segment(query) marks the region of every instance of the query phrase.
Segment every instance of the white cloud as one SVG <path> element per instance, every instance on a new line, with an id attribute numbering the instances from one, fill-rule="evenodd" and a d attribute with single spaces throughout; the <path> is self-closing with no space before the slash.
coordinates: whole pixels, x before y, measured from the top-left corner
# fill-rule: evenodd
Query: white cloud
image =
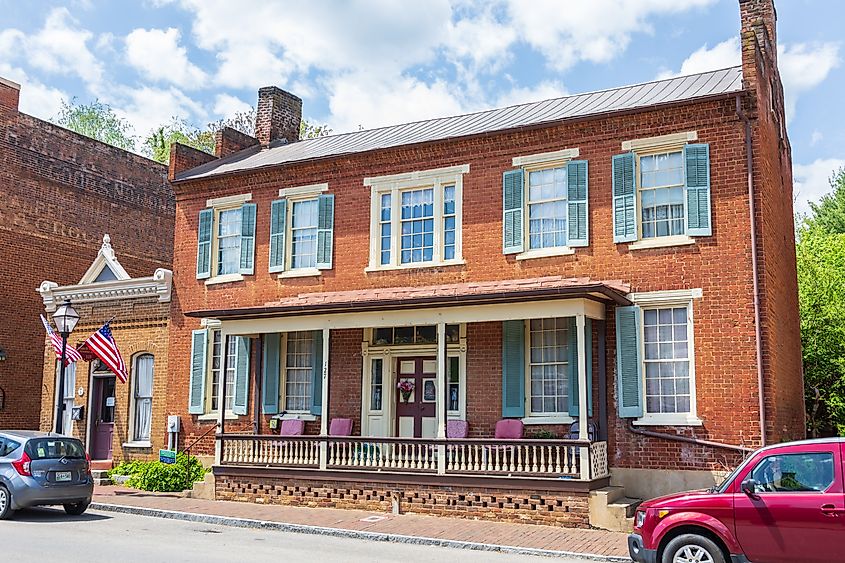
<path id="1" fill-rule="evenodd" d="M 126 51 L 128 62 L 147 78 L 154 81 L 169 82 L 186 89 L 200 88 L 206 85 L 207 75 L 198 67 L 189 61 L 185 47 L 180 45 L 180 32 L 177 28 L 159 29 L 142 29 L 138 28 L 129 33 L 126 38 Z"/>
<path id="2" fill-rule="evenodd" d="M 227 94 L 218 94 L 215 98 L 213 109 L 214 114 L 224 119 L 233 117 L 236 114 L 250 111 L 252 107 L 251 105 L 234 96 Z"/>
<path id="3" fill-rule="evenodd" d="M 568 95 L 568 91 L 562 83 L 557 81 L 544 81 L 532 87 L 516 87 L 500 95 L 496 100 L 495 107 L 501 107 L 515 105 L 560 97 Z"/>
<path id="4" fill-rule="evenodd" d="M 801 43 L 779 46 L 778 51 L 780 73 L 784 87 L 784 92 L 787 120 L 791 119 L 795 114 L 796 105 L 799 95 L 813 89 L 826 79 L 832 69 L 840 64 L 839 43 L 829 42 L 827 43 Z"/>
<path id="5" fill-rule="evenodd" d="M 23 69 L 0 62 L 0 76 L 7 78 L 21 85 L 19 108 L 21 112 L 46 120 L 50 119 L 56 116 L 61 108 L 62 102 L 68 99 L 67 94 L 58 89 L 46 85 L 28 75 Z"/>
<path id="6" fill-rule="evenodd" d="M 74 74 L 89 84 L 96 84 L 101 80 L 103 71 L 102 64 L 89 49 L 87 43 L 94 37 L 90 31 L 78 27 L 78 23 L 66 8 L 57 8 L 48 13 L 44 26 L 37 34 L 27 37 L 23 42 L 28 62 L 35 67 L 48 72 L 60 74 Z"/>
<path id="7" fill-rule="evenodd" d="M 694 74 L 741 65 L 741 51 L 738 37 L 733 37 L 715 45 L 711 50 L 706 43 L 684 60 L 678 73 L 667 71 L 661 72 L 658 76 L 658 80 L 675 76 L 681 76 Z"/>
<path id="8" fill-rule="evenodd" d="M 810 142 L 810 146 L 814 146 L 816 145 L 823 140 L 824 136 L 822 132 L 816 129 L 812 132 Z"/>
<path id="9" fill-rule="evenodd" d="M 203 124 L 207 122 L 209 117 L 208 113 L 203 106 L 187 96 L 180 90 L 174 87 L 164 88 L 145 87 L 140 88 L 118 87 L 103 97 L 102 101 L 109 104 L 114 110 L 117 115 L 125 119 L 132 125 L 134 134 L 143 138 L 156 128 L 171 121 L 173 117 L 183 118 Z"/>
<path id="10" fill-rule="evenodd" d="M 831 191 L 830 178 L 837 170 L 845 165 L 845 160 L 832 158 L 830 159 L 818 159 L 808 164 L 802 164 L 794 163 L 793 168 L 795 207 L 796 213 L 808 213 L 810 201 L 817 202 L 822 196 Z"/>

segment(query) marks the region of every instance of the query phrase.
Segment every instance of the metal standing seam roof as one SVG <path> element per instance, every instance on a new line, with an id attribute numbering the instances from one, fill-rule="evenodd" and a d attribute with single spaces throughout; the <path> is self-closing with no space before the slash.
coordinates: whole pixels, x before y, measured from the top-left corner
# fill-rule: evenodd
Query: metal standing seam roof
<path id="1" fill-rule="evenodd" d="M 548 123 L 579 117 L 598 115 L 739 92 L 742 88 L 741 66 L 622 87 L 471 113 L 299 141 L 295 143 L 272 145 L 268 148 L 253 147 L 224 158 L 201 165 L 176 176 L 177 181 L 196 179 L 321 158 L 333 157 L 412 144 L 480 134 Z"/>

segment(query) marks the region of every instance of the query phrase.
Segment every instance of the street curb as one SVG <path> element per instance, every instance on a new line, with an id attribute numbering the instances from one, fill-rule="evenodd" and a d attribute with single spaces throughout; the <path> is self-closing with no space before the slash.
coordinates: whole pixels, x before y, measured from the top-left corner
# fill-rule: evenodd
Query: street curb
<path id="1" fill-rule="evenodd" d="M 234 527 L 270 530 L 374 541 L 444 547 L 448 548 L 550 557 L 578 557 L 595 561 L 618 563 L 631 563 L 629 558 L 594 554 L 521 547 L 425 537 L 354 530 L 260 520 L 148 508 L 95 502 L 91 502 L 89 509 L 103 511 Z"/>

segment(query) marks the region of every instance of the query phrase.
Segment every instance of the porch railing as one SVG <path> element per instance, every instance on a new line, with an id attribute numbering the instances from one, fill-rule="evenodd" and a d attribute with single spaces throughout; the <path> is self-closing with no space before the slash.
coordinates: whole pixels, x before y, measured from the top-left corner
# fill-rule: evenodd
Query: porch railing
<path id="1" fill-rule="evenodd" d="M 221 464 L 312 469 L 373 471 L 412 473 L 480 475 L 507 477 L 525 477 L 587 479 L 604 477 L 608 474 L 606 442 L 593 442 L 574 440 L 417 439 L 407 438 L 291 436 L 240 434 L 227 434 L 216 437 L 221 441 Z"/>

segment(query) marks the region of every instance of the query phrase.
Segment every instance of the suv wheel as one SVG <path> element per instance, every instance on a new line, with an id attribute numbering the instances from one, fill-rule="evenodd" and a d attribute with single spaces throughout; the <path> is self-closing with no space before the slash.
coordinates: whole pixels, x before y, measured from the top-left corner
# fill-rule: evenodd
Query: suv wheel
<path id="1" fill-rule="evenodd" d="M 683 534 L 671 540 L 664 550 L 662 559 L 662 563 L 725 563 L 723 552 L 715 542 L 704 536 L 693 534 Z"/>
<path id="2" fill-rule="evenodd" d="M 4 485 L 0 485 L 0 520 L 11 518 L 14 511 L 11 506 L 11 496 L 8 490 Z"/>
<path id="3" fill-rule="evenodd" d="M 83 514 L 87 509 L 91 501 L 84 501 L 79 503 L 69 504 L 63 504 L 64 509 L 68 515 L 73 515 L 75 516 Z"/>

